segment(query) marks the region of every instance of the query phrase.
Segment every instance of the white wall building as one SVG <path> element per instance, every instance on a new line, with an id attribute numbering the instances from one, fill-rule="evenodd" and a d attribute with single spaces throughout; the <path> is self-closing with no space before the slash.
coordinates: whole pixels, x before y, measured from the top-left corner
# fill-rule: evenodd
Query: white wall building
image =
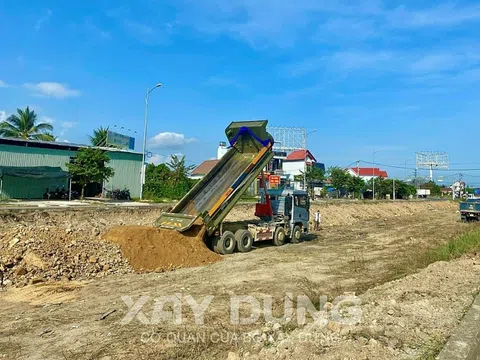
<path id="1" fill-rule="evenodd" d="M 217 160 L 220 160 L 228 151 L 229 150 L 227 146 L 226 142 L 220 142 L 217 151 Z"/>
<path id="2" fill-rule="evenodd" d="M 316 163 L 316 160 L 312 154 L 307 150 L 296 150 L 287 155 L 287 156 L 283 162 L 283 169 L 284 173 L 293 176 L 291 177 L 298 175 L 302 175 L 305 170 L 305 167 L 309 167 L 314 163 Z"/>
<path id="3" fill-rule="evenodd" d="M 372 179 L 374 177 L 388 178 L 388 176 L 387 172 L 378 168 L 367 168 L 360 167 L 356 168 L 350 168 L 346 170 L 353 176 L 358 176 L 364 180 L 364 181 L 368 181 Z"/>

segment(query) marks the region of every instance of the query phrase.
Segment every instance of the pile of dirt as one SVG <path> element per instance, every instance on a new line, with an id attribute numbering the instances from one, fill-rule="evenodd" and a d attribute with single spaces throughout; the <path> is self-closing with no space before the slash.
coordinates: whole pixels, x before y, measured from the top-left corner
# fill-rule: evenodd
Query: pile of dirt
<path id="1" fill-rule="evenodd" d="M 3 275 L 3 285 L 11 284 L 18 286 L 51 280 L 82 280 L 119 273 L 127 273 L 132 271 L 128 261 L 122 257 L 118 246 L 112 243 L 104 242 L 99 239 L 100 231 L 96 229 L 88 231 L 75 230 L 70 227 L 65 228 L 46 226 L 25 226 L 19 223 L 6 231 L 0 233 L 0 279 Z"/>
<path id="2" fill-rule="evenodd" d="M 152 208 L 130 209 L 119 208 L 92 210 L 80 209 L 56 210 L 0 211 L 0 285 L 8 286 L 13 285 L 19 287 L 32 283 L 42 282 L 52 280 L 83 280 L 115 274 L 122 274 L 134 272 L 128 262 L 121 254 L 119 246 L 111 242 L 101 241 L 101 234 L 113 226 L 130 225 L 143 225 L 152 224 L 161 213 L 163 209 L 158 207 Z"/>
<path id="3" fill-rule="evenodd" d="M 458 209 L 458 203 L 451 201 L 422 201 L 412 200 L 408 201 L 404 200 L 395 201 L 374 201 L 368 200 L 364 201 L 346 200 L 319 200 L 311 203 L 311 221 L 313 218 L 313 213 L 319 210 L 322 215 L 322 222 L 323 226 L 340 226 L 351 225 L 362 221 L 376 219 L 384 219 L 438 211 L 444 210 L 455 211 Z M 237 204 L 226 217 L 226 221 L 232 222 L 249 220 L 254 219 L 254 204 Z"/>
<path id="4" fill-rule="evenodd" d="M 103 239 L 119 244 L 121 249 L 122 255 L 127 258 L 131 266 L 137 271 L 166 271 L 186 267 L 193 267 L 200 266 L 216 262 L 222 259 L 221 256 L 209 250 L 206 246 L 203 240 L 205 233 L 205 227 L 200 225 L 195 225 L 190 229 L 182 234 L 177 231 L 144 226 L 123 226 L 110 229 L 103 237 Z"/>

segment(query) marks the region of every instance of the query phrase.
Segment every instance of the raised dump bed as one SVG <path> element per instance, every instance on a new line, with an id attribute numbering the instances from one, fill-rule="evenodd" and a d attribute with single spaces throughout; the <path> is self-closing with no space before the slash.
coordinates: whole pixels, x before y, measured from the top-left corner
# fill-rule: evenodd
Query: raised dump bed
<path id="1" fill-rule="evenodd" d="M 249 186 L 257 177 L 273 157 L 273 138 L 266 130 L 267 120 L 253 121 L 233 122 L 226 128 L 225 132 L 231 147 L 212 170 L 198 183 L 191 190 L 169 213 L 163 213 L 157 221 L 156 225 L 165 228 L 174 229 L 182 232 L 188 229 L 197 221 L 204 222 L 208 235 L 212 235 Z"/>

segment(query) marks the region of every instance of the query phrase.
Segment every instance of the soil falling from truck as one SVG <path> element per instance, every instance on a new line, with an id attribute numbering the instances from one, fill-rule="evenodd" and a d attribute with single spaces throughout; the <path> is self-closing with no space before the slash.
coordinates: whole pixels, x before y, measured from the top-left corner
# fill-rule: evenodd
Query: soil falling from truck
<path id="1" fill-rule="evenodd" d="M 167 271 L 179 268 L 200 266 L 216 262 L 222 259 L 222 257 L 208 249 L 203 240 L 205 233 L 205 227 L 197 224 L 191 227 L 188 231 L 181 233 L 174 230 L 162 229 L 145 226 L 121 226 L 113 228 L 103 235 L 104 240 L 111 241 L 120 245 L 122 255 L 128 259 L 130 264 L 134 270 L 138 272 L 149 271 Z"/>

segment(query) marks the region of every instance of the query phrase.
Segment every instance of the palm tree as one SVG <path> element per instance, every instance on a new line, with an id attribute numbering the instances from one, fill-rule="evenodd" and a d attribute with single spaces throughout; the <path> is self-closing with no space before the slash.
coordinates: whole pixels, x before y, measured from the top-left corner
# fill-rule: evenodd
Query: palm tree
<path id="1" fill-rule="evenodd" d="M 92 146 L 107 146 L 106 142 L 107 140 L 107 134 L 109 129 L 108 127 L 104 128 L 103 127 L 99 127 L 93 131 L 93 136 L 89 136 L 90 142 Z"/>
<path id="2" fill-rule="evenodd" d="M 25 110 L 17 109 L 17 113 L 10 116 L 4 121 L 0 123 L 0 136 L 32 140 L 51 141 L 55 141 L 55 138 L 51 132 L 53 130 L 53 126 L 48 123 L 40 123 L 36 124 L 37 116 L 34 111 L 30 111 L 29 106 Z"/>

